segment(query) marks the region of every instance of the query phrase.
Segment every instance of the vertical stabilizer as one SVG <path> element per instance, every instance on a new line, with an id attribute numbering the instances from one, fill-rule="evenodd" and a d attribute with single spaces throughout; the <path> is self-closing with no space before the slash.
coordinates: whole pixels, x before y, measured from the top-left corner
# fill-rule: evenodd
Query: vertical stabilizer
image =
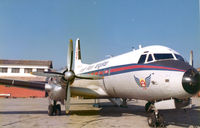
<path id="1" fill-rule="evenodd" d="M 80 41 L 79 37 L 76 41 L 76 47 L 75 56 L 75 60 L 80 61 L 81 61 L 81 54 L 80 45 Z"/>
<path id="2" fill-rule="evenodd" d="M 81 53 L 80 44 L 80 40 L 79 37 L 76 41 L 75 57 L 75 61 L 74 68 L 75 73 L 79 73 L 81 68 L 85 67 L 86 64 L 83 64 L 81 60 Z"/>

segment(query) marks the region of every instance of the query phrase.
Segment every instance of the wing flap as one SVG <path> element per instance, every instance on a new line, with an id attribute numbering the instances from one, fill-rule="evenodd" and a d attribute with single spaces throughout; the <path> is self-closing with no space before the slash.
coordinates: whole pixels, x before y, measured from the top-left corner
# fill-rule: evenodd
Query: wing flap
<path id="1" fill-rule="evenodd" d="M 102 89 L 98 89 L 97 91 L 95 88 L 95 90 L 91 88 L 80 87 L 76 87 L 72 86 L 71 88 L 71 92 L 72 96 L 80 96 L 86 98 L 107 98 L 108 97 L 106 93 L 104 92 L 103 94 L 102 91 Z M 98 90 L 100 90 L 101 92 L 98 92 Z"/>

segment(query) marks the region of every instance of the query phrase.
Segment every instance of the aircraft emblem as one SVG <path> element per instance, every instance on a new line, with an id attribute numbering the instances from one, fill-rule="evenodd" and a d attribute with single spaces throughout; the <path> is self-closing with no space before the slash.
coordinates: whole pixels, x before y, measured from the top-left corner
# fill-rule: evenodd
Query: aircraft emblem
<path id="1" fill-rule="evenodd" d="M 138 78 L 134 75 L 135 80 L 138 86 L 144 88 L 145 90 L 148 86 L 149 87 L 151 79 L 151 73 L 150 75 L 145 78 L 146 79 L 141 78 L 141 79 Z"/>

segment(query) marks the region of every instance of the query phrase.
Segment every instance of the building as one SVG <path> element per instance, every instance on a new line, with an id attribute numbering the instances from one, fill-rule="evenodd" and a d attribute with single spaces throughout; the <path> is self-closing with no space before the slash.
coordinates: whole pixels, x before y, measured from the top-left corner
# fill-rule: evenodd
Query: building
<path id="1" fill-rule="evenodd" d="M 20 77 L 18 76 L 24 77 L 26 77 L 33 76 L 29 73 L 34 72 L 42 72 L 47 71 L 52 68 L 52 61 L 46 61 L 30 60 L 0 60 L 0 77 L 11 77 L 9 76 L 13 77 L 15 76 Z"/>
<path id="2" fill-rule="evenodd" d="M 44 82 L 46 79 L 46 77 L 35 76 L 30 73 L 33 72 L 42 72 L 51 70 L 53 68 L 52 61 L 36 60 L 0 60 L 0 78 L 9 79 L 19 80 L 26 81 L 35 81 Z M 8 86 L 0 86 L 0 93 L 2 96 L 5 95 L 10 95 L 10 97 L 44 97 L 45 95 L 45 91 L 41 91 L 28 89 L 14 87 Z"/>

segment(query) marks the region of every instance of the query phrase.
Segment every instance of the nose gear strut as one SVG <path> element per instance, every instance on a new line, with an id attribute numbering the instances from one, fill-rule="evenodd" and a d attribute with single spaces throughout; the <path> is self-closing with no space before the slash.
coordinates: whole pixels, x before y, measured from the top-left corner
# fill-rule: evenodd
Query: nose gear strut
<path id="1" fill-rule="evenodd" d="M 165 127 L 164 122 L 164 118 L 163 117 L 155 107 L 154 102 L 149 102 L 145 105 L 145 109 L 148 113 L 149 111 L 149 115 L 147 119 L 148 125 L 151 127 Z"/>

